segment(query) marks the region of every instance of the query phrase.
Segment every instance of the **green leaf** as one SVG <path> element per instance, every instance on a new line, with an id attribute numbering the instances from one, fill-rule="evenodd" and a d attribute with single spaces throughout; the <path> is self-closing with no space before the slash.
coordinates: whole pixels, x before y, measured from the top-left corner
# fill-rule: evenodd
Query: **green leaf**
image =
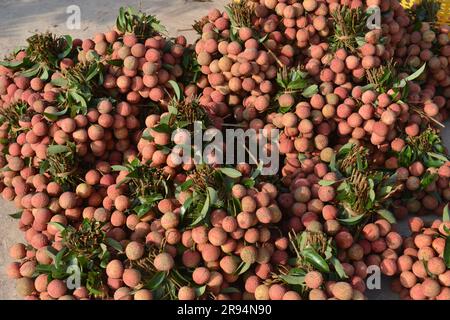
<path id="1" fill-rule="evenodd" d="M 318 87 L 315 83 L 314 85 L 311 85 L 302 91 L 302 96 L 306 98 L 310 98 L 314 95 L 318 93 Z"/>
<path id="2" fill-rule="evenodd" d="M 161 194 L 157 193 L 155 193 L 153 194 L 139 198 L 141 202 L 141 203 L 146 204 L 153 205 L 158 201 L 164 199 L 164 198 Z"/>
<path id="3" fill-rule="evenodd" d="M 238 170 L 231 168 L 218 168 L 220 169 L 218 170 L 227 176 L 234 179 L 242 176 L 241 172 L 238 171 Z"/>
<path id="4" fill-rule="evenodd" d="M 120 242 L 119 242 L 114 239 L 110 238 L 106 238 L 106 244 L 111 247 L 115 249 L 115 250 L 119 252 L 123 252 L 123 248 Z"/>
<path id="5" fill-rule="evenodd" d="M 323 272 L 330 272 L 329 266 L 328 265 L 324 258 L 317 253 L 315 249 L 311 247 L 306 247 L 301 253 L 307 262 L 308 262 L 320 271 Z"/>
<path id="6" fill-rule="evenodd" d="M 160 123 L 160 124 L 156 126 L 151 129 L 152 130 L 159 133 L 170 133 L 171 131 L 171 130 L 168 124 Z"/>
<path id="7" fill-rule="evenodd" d="M 432 152 L 428 152 L 427 154 L 432 157 L 434 158 L 442 161 L 445 162 L 449 161 L 447 157 L 443 155 Z"/>
<path id="8" fill-rule="evenodd" d="M 13 214 L 10 214 L 8 215 L 14 219 L 20 219 L 22 215 L 23 211 L 18 211 L 20 212 L 17 212 Z"/>
<path id="9" fill-rule="evenodd" d="M 252 264 L 250 263 L 246 263 L 242 262 L 240 266 L 241 267 L 238 267 L 237 271 L 237 275 L 239 275 L 243 274 L 250 269 L 250 268 Z"/>
<path id="10" fill-rule="evenodd" d="M 450 215 L 449 204 L 448 204 L 444 207 L 443 212 L 443 221 L 446 222 L 450 221 Z"/>
<path id="11" fill-rule="evenodd" d="M 8 68 L 15 69 L 19 68 L 23 66 L 28 63 L 27 62 L 25 58 L 24 60 L 20 61 L 2 61 L 1 60 L 0 65 Z"/>
<path id="12" fill-rule="evenodd" d="M 185 191 L 187 190 L 193 185 L 194 181 L 195 180 L 190 179 L 188 180 L 187 180 L 182 184 L 179 186 L 179 188 L 181 191 Z"/>
<path id="13" fill-rule="evenodd" d="M 331 171 L 334 172 L 338 172 L 338 171 L 336 163 L 336 153 L 333 152 L 330 162 L 329 166 Z"/>
<path id="14" fill-rule="evenodd" d="M 260 44 L 265 42 L 268 38 L 270 34 L 271 33 L 266 33 L 267 34 L 262 37 L 260 38 L 259 39 L 258 41 Z"/>
<path id="15" fill-rule="evenodd" d="M 148 213 L 153 206 L 148 204 L 143 204 L 138 206 L 137 206 L 133 208 L 134 212 L 138 215 L 139 218 L 143 217 L 144 215 Z"/>
<path id="16" fill-rule="evenodd" d="M 119 59 L 113 59 L 105 61 L 110 65 L 120 67 L 124 66 L 123 65 L 123 60 Z"/>
<path id="17" fill-rule="evenodd" d="M 432 174 L 428 171 L 427 171 L 422 178 L 420 182 L 420 187 L 423 189 L 427 188 L 427 187 L 435 181 L 437 177 L 437 174 Z"/>
<path id="18" fill-rule="evenodd" d="M 58 269 L 60 268 L 62 263 L 62 259 L 68 248 L 64 247 L 56 254 L 54 263 L 56 268 Z"/>
<path id="19" fill-rule="evenodd" d="M 341 263 L 337 258 L 333 256 L 333 257 L 330 258 L 330 261 L 333 265 L 336 271 L 336 272 L 341 279 L 349 278 L 345 272 L 343 267 Z"/>
<path id="20" fill-rule="evenodd" d="M 351 226 L 351 225 L 355 225 L 361 222 L 365 217 L 364 213 L 363 215 L 362 213 L 361 215 L 353 217 L 341 219 L 339 218 L 337 219 L 341 224 Z"/>
<path id="21" fill-rule="evenodd" d="M 279 112 L 284 114 L 290 111 L 292 107 L 280 107 L 279 110 Z"/>
<path id="22" fill-rule="evenodd" d="M 445 225 L 443 225 L 443 228 L 447 236 L 450 236 L 450 228 L 449 228 Z"/>
<path id="23" fill-rule="evenodd" d="M 87 108 L 87 103 L 84 97 L 78 93 L 73 91 L 70 91 L 69 93 L 73 98 L 77 102 L 81 104 L 84 108 Z"/>
<path id="24" fill-rule="evenodd" d="M 51 85 L 52 84 L 58 87 L 67 87 L 68 83 L 68 80 L 62 77 L 59 77 L 54 79 L 51 81 Z"/>
<path id="25" fill-rule="evenodd" d="M 180 220 L 183 221 L 184 216 L 191 206 L 193 202 L 193 198 L 191 197 L 187 199 L 186 199 L 182 206 L 180 210 Z"/>
<path id="26" fill-rule="evenodd" d="M 68 56 L 71 52 L 73 48 L 73 40 L 71 36 L 69 35 L 64 35 L 64 38 L 66 42 L 66 47 L 65 51 L 61 53 L 58 55 L 58 59 L 60 59 L 60 60 Z"/>
<path id="27" fill-rule="evenodd" d="M 254 188 L 254 187 L 256 183 L 254 179 L 248 178 L 246 178 L 242 180 L 242 184 L 248 189 L 250 189 Z"/>
<path id="28" fill-rule="evenodd" d="M 164 281 L 166 278 L 166 274 L 163 272 L 157 272 L 144 286 L 150 290 L 154 290 L 158 288 Z"/>
<path id="29" fill-rule="evenodd" d="M 280 275 L 279 278 L 280 278 L 286 283 L 292 285 L 302 285 L 306 282 L 304 282 L 305 276 L 299 275 L 291 275 L 287 274 L 289 275 Z"/>
<path id="30" fill-rule="evenodd" d="M 198 224 L 203 221 L 206 217 L 209 211 L 210 207 L 210 197 L 209 192 L 207 192 L 205 201 L 199 216 L 197 218 L 191 225 L 192 226 L 194 226 Z"/>
<path id="31" fill-rule="evenodd" d="M 178 110 L 174 105 L 170 104 L 168 106 L 168 110 L 170 114 L 175 115 L 179 114 L 178 113 Z"/>
<path id="32" fill-rule="evenodd" d="M 347 155 L 353 148 L 355 144 L 351 142 L 345 144 L 339 149 L 338 154 L 340 156 Z"/>
<path id="33" fill-rule="evenodd" d="M 223 289 L 222 288 L 221 293 L 226 294 L 236 293 L 240 293 L 240 290 L 234 287 L 227 287 Z"/>
<path id="34" fill-rule="evenodd" d="M 86 79 L 88 82 L 95 78 L 101 71 L 99 65 L 93 64 L 88 72 Z"/>
<path id="35" fill-rule="evenodd" d="M 45 112 L 43 113 L 45 117 L 53 121 L 55 121 L 57 120 L 59 116 L 64 115 L 67 113 L 67 109 L 65 109 L 55 113 L 47 113 Z"/>
<path id="36" fill-rule="evenodd" d="M 49 69 L 44 67 L 41 74 L 40 79 L 44 81 L 47 81 L 49 78 Z"/>
<path id="37" fill-rule="evenodd" d="M 390 223 L 392 224 L 396 222 L 396 220 L 392 212 L 386 209 L 379 209 L 381 210 L 377 210 L 377 214 L 379 215 Z"/>
<path id="38" fill-rule="evenodd" d="M 358 36 L 356 37 L 355 38 L 356 42 L 358 46 L 363 46 L 366 42 L 364 37 Z"/>
<path id="39" fill-rule="evenodd" d="M 194 290 L 196 294 L 197 297 L 199 297 L 203 295 L 204 295 L 204 294 L 206 290 L 206 285 L 199 287 L 195 287 Z"/>
<path id="40" fill-rule="evenodd" d="M 40 69 L 40 65 L 39 64 L 35 64 L 34 66 L 27 70 L 20 72 L 20 74 L 21 76 L 31 78 L 37 75 L 38 74 Z"/>
<path id="41" fill-rule="evenodd" d="M 126 171 L 130 170 L 125 166 L 119 165 L 115 165 L 111 166 L 111 169 L 114 171 Z"/>
<path id="42" fill-rule="evenodd" d="M 362 92 L 364 92 L 368 90 L 374 89 L 375 87 L 375 85 L 371 83 L 366 85 L 362 87 L 361 88 Z"/>
<path id="43" fill-rule="evenodd" d="M 45 160 L 41 162 L 39 166 L 39 172 L 40 174 L 44 174 L 46 173 L 50 166 L 50 165 L 48 161 L 49 160 Z"/>
<path id="44" fill-rule="evenodd" d="M 407 82 L 412 81 L 419 77 L 424 71 L 426 67 L 426 63 L 424 63 L 421 68 L 420 67 L 417 71 L 403 79 L 393 85 L 394 88 L 402 88 L 406 86 Z"/>
<path id="45" fill-rule="evenodd" d="M 376 195 L 374 190 L 372 188 L 369 192 L 369 197 L 372 202 L 374 202 L 376 198 Z"/>
<path id="46" fill-rule="evenodd" d="M 319 183 L 320 186 L 330 186 L 336 183 L 337 183 L 337 181 L 327 180 L 320 180 Z"/>
<path id="47" fill-rule="evenodd" d="M 450 236 L 447 236 L 445 243 L 444 254 L 443 253 L 444 261 L 445 263 L 447 268 L 450 268 Z"/>
<path id="48" fill-rule="evenodd" d="M 62 232 L 63 231 L 66 229 L 66 226 L 58 222 L 50 222 L 47 224 L 53 226 L 58 229 L 58 231 Z"/>
<path id="49" fill-rule="evenodd" d="M 175 95 L 175 96 L 179 102 L 182 98 L 182 93 L 181 89 L 179 85 L 176 81 L 172 80 L 168 80 L 169 83 L 172 87 L 174 91 Z"/>
<path id="50" fill-rule="evenodd" d="M 48 155 L 54 155 L 63 153 L 71 151 L 69 150 L 71 149 L 67 146 L 63 145 L 50 145 L 47 150 Z"/>
<path id="51" fill-rule="evenodd" d="M 35 272 L 38 274 L 43 274 L 41 273 L 47 274 L 51 274 L 54 267 L 55 266 L 51 265 L 38 264 L 35 269 Z"/>
<path id="52" fill-rule="evenodd" d="M 116 25 L 119 31 L 124 32 L 125 32 L 125 11 L 123 7 L 122 6 L 119 10 L 119 14 L 116 23 Z"/>
<path id="53" fill-rule="evenodd" d="M 45 247 L 45 250 L 48 256 L 54 260 L 58 251 L 54 248 L 50 246 L 46 246 L 48 247 Z"/>
<path id="54" fill-rule="evenodd" d="M 213 205 L 217 203 L 218 199 L 218 195 L 216 190 L 211 187 L 207 187 L 208 194 L 209 198 L 210 205 Z"/>

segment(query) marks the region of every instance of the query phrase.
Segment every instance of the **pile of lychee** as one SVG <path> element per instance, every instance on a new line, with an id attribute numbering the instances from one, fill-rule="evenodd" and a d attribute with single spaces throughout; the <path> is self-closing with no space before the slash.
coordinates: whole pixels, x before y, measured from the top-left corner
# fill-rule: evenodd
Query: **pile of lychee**
<path id="1" fill-rule="evenodd" d="M 41 34 L 28 39 L 28 47 L 12 55 L 0 65 L 0 165 L 0 187 L 3 199 L 14 202 L 20 213 L 15 214 L 26 243 L 14 244 L 9 251 L 13 261 L 6 270 L 9 277 L 16 280 L 18 293 L 27 299 L 86 299 L 151 300 L 156 299 L 367 300 L 366 280 L 371 266 L 378 266 L 383 274 L 394 278 L 392 289 L 405 299 L 449 299 L 450 254 L 448 204 L 450 197 L 450 162 L 439 133 L 449 111 L 450 58 L 448 26 L 440 26 L 404 10 L 396 0 L 338 1 L 244 0 L 231 2 L 224 10 L 213 9 L 193 26 L 200 36 L 194 44 L 188 44 L 185 36 L 167 37 L 155 17 L 130 9 L 121 9 L 115 29 L 84 40 Z M 193 156 L 206 150 L 191 145 L 196 121 L 210 134 L 221 132 L 225 128 L 253 129 L 258 136 L 267 136 L 272 128 L 280 131 L 276 147 L 266 144 L 265 151 L 280 153 L 279 173 L 268 176 L 260 174 L 264 164 L 221 165 L 219 155 L 229 153 L 224 142 L 202 162 Z M 370 5 L 378 5 L 382 13 L 381 26 L 369 31 L 363 13 Z M 409 217 L 412 235 L 401 235 L 395 221 Z M 418 216 L 427 214 L 441 216 L 428 228 Z M 73 269 L 80 270 L 74 287 Z"/>

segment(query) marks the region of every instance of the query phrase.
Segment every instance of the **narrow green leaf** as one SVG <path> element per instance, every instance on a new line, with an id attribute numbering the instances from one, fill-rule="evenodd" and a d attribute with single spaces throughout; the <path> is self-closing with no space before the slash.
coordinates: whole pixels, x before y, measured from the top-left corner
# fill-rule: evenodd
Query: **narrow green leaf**
<path id="1" fill-rule="evenodd" d="M 300 253 L 304 256 L 305 260 L 311 264 L 320 271 L 323 272 L 330 272 L 329 266 L 328 265 L 324 258 L 319 255 L 314 248 L 310 247 L 307 247 Z"/>
<path id="2" fill-rule="evenodd" d="M 20 219 L 22 215 L 23 211 L 18 211 L 20 212 L 17 212 L 13 214 L 10 214 L 8 215 L 14 219 Z"/>
<path id="3" fill-rule="evenodd" d="M 241 268 L 238 268 L 238 275 L 244 274 L 245 272 L 249 270 L 252 264 L 250 263 L 243 263 Z"/>
<path id="4" fill-rule="evenodd" d="M 133 208 L 133 210 L 138 216 L 140 218 L 142 217 L 149 212 L 152 207 L 152 205 L 144 204 L 137 206 Z"/>
<path id="5" fill-rule="evenodd" d="M 58 269 L 60 268 L 62 263 L 62 259 L 68 248 L 64 247 L 56 254 L 54 263 L 56 268 Z"/>
<path id="6" fill-rule="evenodd" d="M 0 65 L 8 68 L 15 69 L 19 68 L 25 65 L 26 63 L 26 61 L 24 60 L 20 61 L 0 61 Z"/>
<path id="7" fill-rule="evenodd" d="M 119 252 L 123 252 L 123 248 L 121 244 L 117 241 L 111 238 L 106 238 L 106 244 L 111 247 L 118 251 Z"/>
<path id="8" fill-rule="evenodd" d="M 37 75 L 38 74 L 40 69 L 40 65 L 39 64 L 35 64 L 34 66 L 27 70 L 20 72 L 20 74 L 21 76 L 31 78 Z"/>
<path id="9" fill-rule="evenodd" d="M 424 63 L 421 68 L 420 67 L 417 71 L 403 79 L 393 85 L 394 88 L 402 88 L 406 86 L 407 82 L 412 81 L 419 77 L 424 71 L 426 67 L 426 63 Z"/>
<path id="10" fill-rule="evenodd" d="M 168 106 L 168 110 L 170 114 L 175 115 L 179 114 L 178 113 L 178 110 L 174 105 L 170 104 Z"/>
<path id="11" fill-rule="evenodd" d="M 427 154 L 432 157 L 434 158 L 442 161 L 445 162 L 449 161 L 447 157 L 441 154 L 439 154 L 432 152 L 428 152 Z"/>
<path id="12" fill-rule="evenodd" d="M 337 183 L 337 181 L 327 180 L 320 180 L 319 183 L 319 185 L 324 186 L 330 186 L 336 183 Z"/>
<path id="13" fill-rule="evenodd" d="M 450 215 L 449 204 L 448 204 L 444 207 L 443 212 L 443 221 L 446 222 L 450 221 Z"/>
<path id="14" fill-rule="evenodd" d="M 119 59 L 113 59 L 105 61 L 110 65 L 120 67 L 124 66 L 123 65 L 123 60 Z"/>
<path id="15" fill-rule="evenodd" d="M 206 285 L 199 287 L 195 287 L 194 290 L 196 294 L 196 297 L 200 297 L 203 296 L 206 290 Z"/>
<path id="16" fill-rule="evenodd" d="M 163 272 L 158 272 L 146 283 L 145 287 L 149 289 L 150 290 L 154 290 L 158 288 L 164 281 L 166 277 L 166 274 Z"/>
<path id="17" fill-rule="evenodd" d="M 234 287 L 227 287 L 223 289 L 222 288 L 221 293 L 226 294 L 236 293 L 240 293 L 240 290 Z"/>
<path id="18" fill-rule="evenodd" d="M 126 166 L 118 165 L 115 165 L 111 166 L 111 169 L 114 171 L 128 171 L 128 168 Z"/>
<path id="19" fill-rule="evenodd" d="M 58 231 L 62 232 L 63 231 L 66 229 L 66 226 L 60 223 L 56 222 L 50 222 L 47 224 L 53 226 L 58 229 Z"/>
<path id="20" fill-rule="evenodd" d="M 195 226 L 196 225 L 203 221 L 206 217 L 209 211 L 210 207 L 210 198 L 209 193 L 207 193 L 205 201 L 199 216 L 197 218 L 191 225 L 191 226 Z"/>
<path id="21" fill-rule="evenodd" d="M 162 123 L 160 123 L 160 124 L 156 126 L 151 129 L 152 130 L 159 133 L 170 133 L 171 131 L 169 125 Z"/>
<path id="22" fill-rule="evenodd" d="M 64 35 L 64 38 L 66 42 L 66 47 L 65 51 L 59 54 L 58 57 L 60 59 L 66 58 L 71 52 L 73 48 L 73 38 L 69 35 Z"/>
<path id="23" fill-rule="evenodd" d="M 444 257 L 444 261 L 446 265 L 447 268 L 450 268 L 450 236 L 447 236 L 445 244 L 444 252 L 443 257 Z"/>
<path id="24" fill-rule="evenodd" d="M 394 216 L 392 212 L 386 209 L 379 209 L 381 210 L 377 210 L 377 214 L 379 215 L 390 223 L 392 224 L 396 222 L 395 216 Z"/>
<path id="25" fill-rule="evenodd" d="M 54 79 L 51 81 L 51 85 L 52 84 L 58 87 L 67 87 L 68 83 L 68 80 L 62 77 L 59 77 Z"/>
<path id="26" fill-rule="evenodd" d="M 63 153 L 71 151 L 69 150 L 71 149 L 67 146 L 63 145 L 50 145 L 47 150 L 47 153 L 50 155 L 54 155 Z"/>
<path id="27" fill-rule="evenodd" d="M 169 83 L 172 87 L 174 91 L 175 95 L 175 96 L 179 102 L 182 98 L 182 93 L 181 89 L 179 85 L 176 81 L 172 80 L 168 80 Z"/>
<path id="28" fill-rule="evenodd" d="M 250 178 L 245 178 L 247 179 L 243 179 L 242 183 L 247 189 L 251 189 L 254 188 L 255 184 L 256 184 L 255 180 Z"/>
<path id="29" fill-rule="evenodd" d="M 227 176 L 234 179 L 242 176 L 241 172 L 238 171 L 238 170 L 231 168 L 218 168 L 220 169 L 218 170 Z"/>
<path id="30" fill-rule="evenodd" d="M 183 221 L 184 216 L 191 206 L 193 202 L 193 198 L 191 197 L 187 199 L 186 199 L 182 206 L 180 210 L 180 220 Z"/>
<path id="31" fill-rule="evenodd" d="M 348 218 L 340 219 L 339 218 L 337 219 L 341 224 L 351 226 L 351 225 L 355 225 L 361 222 L 365 217 L 365 215 L 364 214 L 357 216 Z"/>
<path id="32" fill-rule="evenodd" d="M 343 267 L 341 263 L 337 258 L 333 256 L 330 260 L 330 261 L 333 265 L 336 271 L 336 272 L 341 279 L 349 278 L 345 272 Z"/>
<path id="33" fill-rule="evenodd" d="M 304 276 L 296 275 L 280 275 L 279 277 L 286 283 L 292 285 L 302 285 L 306 282 L 304 282 L 305 277 Z"/>
<path id="34" fill-rule="evenodd" d="M 318 93 L 318 87 L 315 83 L 314 85 L 311 85 L 303 90 L 302 92 L 302 96 L 306 98 L 310 98 L 314 95 Z"/>
<path id="35" fill-rule="evenodd" d="M 187 180 L 182 184 L 179 186 L 179 188 L 181 191 L 185 191 L 187 190 L 193 185 L 194 181 L 195 180 L 190 179 L 188 180 Z"/>

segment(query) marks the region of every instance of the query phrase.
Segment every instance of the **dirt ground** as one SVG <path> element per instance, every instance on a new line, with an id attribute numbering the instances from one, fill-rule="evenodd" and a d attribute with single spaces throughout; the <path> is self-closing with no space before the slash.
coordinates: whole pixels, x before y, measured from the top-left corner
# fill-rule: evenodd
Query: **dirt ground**
<path id="1" fill-rule="evenodd" d="M 68 0 L 0 0 L 0 58 L 16 48 L 25 44 L 25 39 L 37 32 L 50 31 L 57 34 L 69 34 L 75 37 L 91 37 L 97 32 L 103 32 L 114 26 L 117 13 L 121 5 L 128 5 L 137 7 L 148 13 L 155 14 L 167 28 L 170 35 L 184 34 L 191 42 L 195 37 L 195 31 L 189 30 L 194 21 L 207 13 L 208 9 L 214 7 L 220 8 L 229 1 L 225 0 L 202 1 L 186 0 L 156 0 L 124 1 L 98 0 L 94 1 Z M 14 286 L 14 282 L 6 278 L 5 267 L 10 261 L 8 254 L 8 247 L 14 243 L 23 241 L 22 235 L 17 228 L 17 222 L 7 215 L 17 211 L 11 203 L 0 200 L 0 300 L 11 299 L 18 299 Z M 81 13 L 81 28 L 77 30 L 68 29 L 66 22 L 70 15 L 66 11 L 70 5 L 78 5 Z M 389 291 L 389 281 L 384 279 L 381 286 L 381 290 L 371 290 L 367 295 L 372 299 L 393 299 L 397 297 Z M 443 134 L 447 147 L 450 148 L 450 123 Z"/>

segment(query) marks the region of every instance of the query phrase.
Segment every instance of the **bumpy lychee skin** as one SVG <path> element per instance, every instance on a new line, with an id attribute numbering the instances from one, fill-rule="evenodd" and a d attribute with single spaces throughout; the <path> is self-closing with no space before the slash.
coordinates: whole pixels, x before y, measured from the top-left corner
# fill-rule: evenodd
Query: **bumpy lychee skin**
<path id="1" fill-rule="evenodd" d="M 318 289 L 323 283 L 323 277 L 321 273 L 317 271 L 311 271 L 307 273 L 305 277 L 305 282 L 309 289 Z"/>
<path id="2" fill-rule="evenodd" d="M 106 268 L 106 272 L 108 276 L 109 277 L 115 279 L 119 279 L 122 277 L 124 269 L 123 266 L 122 262 L 119 260 L 113 260 L 109 262 Z"/>
<path id="3" fill-rule="evenodd" d="M 196 296 L 195 291 L 193 288 L 186 286 L 182 287 L 181 287 L 178 292 L 178 299 L 181 300 L 195 300 Z"/>
<path id="4" fill-rule="evenodd" d="M 169 271 L 174 268 L 175 263 L 173 258 L 170 254 L 166 253 L 159 253 L 155 258 L 153 263 L 154 263 L 155 268 L 159 271 Z"/>
<path id="5" fill-rule="evenodd" d="M 126 256 L 131 260 L 137 260 L 141 258 L 143 256 L 144 252 L 144 248 L 143 244 L 140 243 L 135 241 L 133 241 L 129 243 L 125 249 Z"/>
<path id="6" fill-rule="evenodd" d="M 55 279 L 50 282 L 47 287 L 47 291 L 51 297 L 56 299 L 59 298 L 64 295 L 67 291 L 67 287 L 65 283 L 61 280 Z"/>
<path id="7" fill-rule="evenodd" d="M 34 286 L 33 280 L 29 278 L 21 278 L 16 281 L 16 289 L 18 294 L 23 297 L 31 295 L 35 289 Z"/>
<path id="8" fill-rule="evenodd" d="M 349 284 L 345 282 L 338 282 L 333 285 L 331 290 L 333 294 L 337 299 L 342 300 L 351 300 L 353 295 L 353 290 L 350 284 Z"/>

